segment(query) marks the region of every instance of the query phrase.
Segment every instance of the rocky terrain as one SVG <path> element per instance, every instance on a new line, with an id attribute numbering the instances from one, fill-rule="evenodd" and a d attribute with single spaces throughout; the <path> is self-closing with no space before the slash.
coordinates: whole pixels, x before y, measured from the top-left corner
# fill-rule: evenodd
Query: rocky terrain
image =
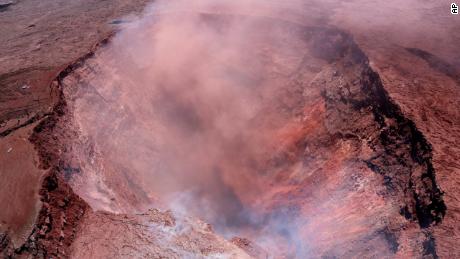
<path id="1" fill-rule="evenodd" d="M 379 3 L 358 1 L 294 1 L 283 4 L 255 4 L 257 11 L 245 2 L 219 5 L 177 2 L 173 9 L 159 1 L 144 10 L 146 1 L 85 1 L 71 3 L 55 1 L 15 1 L 0 5 L 1 36 L 0 65 L 0 186 L 0 200 L 4 209 L 0 214 L 0 252 L 4 257 L 143 258 L 453 258 L 459 257 L 458 164 L 460 131 L 459 95 L 460 73 L 456 45 L 460 23 L 443 8 L 443 2 L 429 2 L 415 6 L 415 1 Z"/>

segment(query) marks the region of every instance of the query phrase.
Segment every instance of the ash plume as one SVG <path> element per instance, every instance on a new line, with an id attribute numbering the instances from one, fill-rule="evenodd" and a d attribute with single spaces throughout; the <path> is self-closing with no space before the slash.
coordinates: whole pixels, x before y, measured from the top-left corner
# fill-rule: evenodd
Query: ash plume
<path id="1" fill-rule="evenodd" d="M 75 103 L 75 116 L 83 135 L 92 137 L 97 150 L 94 162 L 86 165 L 86 170 L 98 175 L 83 196 L 92 201 L 95 209 L 118 211 L 139 211 L 150 206 L 162 206 L 202 218 L 213 224 L 217 231 L 230 238 L 245 232 L 265 231 L 283 222 L 283 226 L 276 226 L 273 234 L 291 238 L 291 224 L 285 222 L 295 220 L 286 215 L 271 215 L 252 205 L 260 201 L 270 188 L 271 182 L 267 165 L 278 148 L 277 132 L 291 119 L 289 113 L 279 113 L 278 108 L 283 105 L 277 98 L 279 93 L 284 91 L 285 82 L 275 79 L 282 75 L 286 76 L 299 60 L 291 46 L 298 43 L 286 42 L 285 28 L 253 17 L 273 17 L 280 7 L 258 1 L 157 1 L 140 20 L 127 24 L 108 46 L 98 53 L 93 65 L 97 70 L 97 76 L 85 84 L 93 90 L 85 93 Z M 270 67 L 277 55 L 291 57 L 295 64 L 277 67 Z M 125 189 L 113 186 L 114 177 L 128 183 Z M 129 192 L 134 192 L 135 202 L 129 202 Z"/>
<path id="2" fill-rule="evenodd" d="M 305 6 L 304 1 L 174 1 L 155 1 L 141 19 L 124 25 L 123 30 L 88 63 L 90 78 L 84 79 L 84 86 L 76 94 L 74 116 L 82 135 L 94 143 L 94 150 L 85 159 L 84 171 L 88 175 L 78 190 L 94 209 L 136 213 L 151 207 L 164 207 L 201 218 L 213 225 L 218 232 L 226 237 L 247 236 L 279 255 L 303 258 L 310 256 L 310 247 L 320 243 L 327 247 L 343 244 L 333 234 L 342 233 L 347 241 L 365 232 L 367 227 L 382 228 L 381 224 L 370 223 L 359 217 L 349 216 L 349 210 L 360 211 L 355 202 L 363 192 L 371 200 L 378 200 L 376 192 L 362 187 L 366 178 L 374 186 L 380 184 L 381 179 L 365 170 L 356 173 L 346 167 L 345 158 L 358 152 L 349 146 L 361 144 L 338 143 L 323 124 L 325 113 L 321 94 L 321 77 L 334 78 L 339 73 L 324 68 L 349 52 L 351 38 L 336 29 L 307 27 L 300 22 L 308 17 L 302 10 Z M 375 213 L 388 210 L 386 202 Z M 353 175 L 353 186 L 345 175 Z M 329 179 L 328 173 L 336 175 L 333 181 Z"/>

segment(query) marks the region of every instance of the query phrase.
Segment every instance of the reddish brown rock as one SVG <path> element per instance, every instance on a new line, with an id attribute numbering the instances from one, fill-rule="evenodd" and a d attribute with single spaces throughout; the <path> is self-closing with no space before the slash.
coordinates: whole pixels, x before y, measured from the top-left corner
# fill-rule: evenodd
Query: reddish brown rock
<path id="1" fill-rule="evenodd" d="M 414 2 L 367 3 L 353 0 L 342 3 L 309 1 L 307 6 L 321 17 L 308 17 L 302 8 L 293 9 L 289 6 L 264 6 L 256 11 L 239 7 L 186 15 L 169 17 L 172 26 L 156 35 L 155 26 L 132 29 L 116 37 L 114 44 L 90 47 L 111 33 L 102 24 L 111 16 L 106 8 L 90 8 L 95 17 L 84 17 L 78 23 L 95 22 L 101 32 L 91 26 L 77 32 L 91 36 L 77 47 L 78 33 L 51 34 L 33 49 L 18 46 L 34 38 L 34 33 L 44 25 L 40 19 L 25 27 L 31 34 L 17 35 L 17 30 L 6 33 L 19 44 L 5 50 L 0 59 L 12 58 L 0 74 L 0 82 L 5 85 L 0 106 L 1 133 L 0 146 L 6 153 L 0 160 L 3 179 L 0 199 L 13 208 L 1 214 L 0 252 L 5 256 L 68 257 L 155 257 L 214 256 L 266 258 L 273 255 L 281 257 L 438 258 L 458 258 L 458 184 L 459 94 L 458 53 L 454 53 L 458 24 L 437 12 L 445 9 L 441 3 L 427 3 L 422 7 Z M 157 66 L 135 69 L 149 54 L 148 36 L 158 36 L 163 48 L 151 60 L 185 54 L 178 64 L 165 59 Z M 203 91 L 208 81 L 196 76 L 204 64 L 208 76 L 214 80 L 223 74 L 230 75 L 230 86 L 249 85 L 254 92 L 234 93 L 218 87 L 229 81 L 212 81 L 218 91 Z M 31 8 L 26 2 L 7 6 L 0 19 L 7 19 Z M 153 206 L 173 208 L 210 221 L 213 225 L 169 211 L 149 209 Z M 174 29 L 187 31 L 197 20 L 201 31 L 177 38 Z M 116 13 L 137 9 L 133 4 L 117 2 Z M 63 14 L 81 12 L 72 5 L 57 8 Z M 219 45 L 231 54 L 216 62 L 212 57 L 220 56 Z M 10 200 L 11 193 L 17 193 L 19 184 L 28 192 Z M 30 155 L 22 164 L 9 165 L 23 154 Z M 216 33 L 220 45 L 201 36 Z M 227 241 L 220 237 L 236 234 L 250 239 L 238 238 Z M 229 30 L 244 39 L 225 38 Z M 142 52 L 142 57 L 123 52 L 127 49 Z M 51 52 L 50 59 L 43 59 L 42 49 Z M 53 8 L 52 3 L 42 3 L 37 8 Z M 248 108 L 251 112 L 241 114 L 237 107 Z M 50 51 L 49 46 L 61 46 L 60 51 Z M 106 3 L 92 3 L 91 7 L 104 7 Z M 249 104 L 260 104 L 252 111 Z M 396 25 L 398 19 L 408 23 Z M 31 50 L 19 55 L 21 49 Z"/>

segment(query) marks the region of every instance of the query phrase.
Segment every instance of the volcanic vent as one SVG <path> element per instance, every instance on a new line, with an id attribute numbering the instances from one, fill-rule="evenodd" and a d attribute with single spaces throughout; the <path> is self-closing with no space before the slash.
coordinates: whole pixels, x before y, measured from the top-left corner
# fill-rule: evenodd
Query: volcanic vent
<path id="1" fill-rule="evenodd" d="M 412 121 L 406 118 L 385 92 L 378 74 L 371 69 L 366 56 L 347 33 L 335 28 L 295 22 L 277 14 L 247 15 L 240 9 L 225 9 L 221 13 L 211 8 L 198 12 L 174 12 L 151 15 L 131 24 L 91 56 L 81 61 L 58 80 L 65 112 L 56 112 L 52 132 L 59 137 L 59 156 L 57 169 L 76 194 L 98 213 L 88 212 L 76 234 L 71 250 L 74 256 L 85 256 L 85 243 L 91 240 L 91 251 L 105 250 L 106 257 L 155 252 L 135 247 L 141 240 L 154 238 L 148 230 L 136 230 L 152 218 L 174 232 L 168 232 L 161 227 L 150 230 L 169 241 L 171 233 L 181 234 L 183 222 L 151 208 L 171 209 L 176 214 L 197 217 L 211 224 L 217 233 L 229 239 L 235 236 L 243 237 L 232 240 L 243 249 L 252 246 L 259 248 L 247 253 L 252 256 L 325 257 L 426 255 L 437 256 L 431 226 L 441 221 L 446 210 L 431 161 L 431 147 Z M 186 253 L 212 254 L 217 252 L 236 251 L 233 256 L 240 257 L 243 253 L 208 233 L 210 226 L 199 223 L 193 231 L 226 248 L 186 249 Z M 103 233 L 111 231 L 121 237 L 126 230 L 130 238 L 112 238 Z M 96 232 L 99 225 L 106 231 Z M 39 140 L 41 131 L 34 136 Z"/>

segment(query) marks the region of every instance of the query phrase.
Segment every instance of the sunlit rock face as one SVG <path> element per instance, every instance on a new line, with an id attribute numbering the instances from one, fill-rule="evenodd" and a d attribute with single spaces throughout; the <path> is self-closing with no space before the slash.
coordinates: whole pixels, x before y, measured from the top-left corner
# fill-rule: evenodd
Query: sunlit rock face
<path id="1" fill-rule="evenodd" d="M 432 165 L 430 146 L 416 127 L 389 98 L 378 75 L 370 68 L 368 59 L 348 34 L 336 28 L 316 26 L 270 10 L 248 16 L 249 6 L 203 6 L 194 11 L 154 12 L 139 21 L 129 25 L 107 45 L 61 81 L 73 124 L 80 134 L 72 139 L 66 178 L 75 191 L 95 210 L 123 213 L 138 213 L 152 207 L 160 207 L 201 218 L 213 225 L 218 233 L 229 238 L 236 235 L 249 238 L 273 255 L 304 258 L 313 256 L 347 257 L 351 256 L 378 257 L 436 255 L 430 227 L 443 219 L 445 208 Z"/>
<path id="2" fill-rule="evenodd" d="M 71 258 L 121 258 L 125 257 L 146 258 L 251 258 L 246 252 L 214 233 L 210 225 L 199 220 L 186 217 L 177 217 L 169 211 L 163 212 L 155 209 L 151 209 L 146 212 L 134 215 L 123 215 L 104 212 L 88 213 L 83 220 L 82 225 L 77 234 L 77 238 L 72 245 Z"/>

